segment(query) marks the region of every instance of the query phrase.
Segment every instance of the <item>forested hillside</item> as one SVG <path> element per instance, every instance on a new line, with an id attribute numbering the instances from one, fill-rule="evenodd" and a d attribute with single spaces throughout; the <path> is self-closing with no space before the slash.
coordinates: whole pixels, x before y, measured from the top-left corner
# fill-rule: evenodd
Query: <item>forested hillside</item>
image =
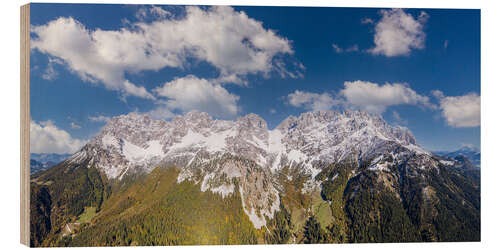
<path id="1" fill-rule="evenodd" d="M 431 174 L 424 192 L 420 192 L 421 180 L 406 176 L 404 167 L 380 174 L 365 169 L 354 176 L 354 171 L 358 166 L 356 162 L 329 165 L 315 178 L 322 182 L 321 190 L 307 194 L 300 193 L 307 176 L 301 176 L 297 168 L 284 168 L 280 176 L 293 176 L 293 178 L 277 178 L 280 188 L 281 207 L 272 218 L 267 218 L 267 225 L 259 230 L 255 228 L 243 208 L 239 190 L 225 197 L 217 193 L 200 191 L 200 184 L 190 181 L 176 182 L 180 170 L 174 166 L 158 167 L 149 174 L 130 177 L 117 182 L 111 182 L 100 176 L 94 168 L 58 166 L 38 176 L 32 182 L 32 246 L 102 246 L 157 245 L 237 244 L 330 243 L 437 241 L 480 241 L 479 207 L 479 186 L 475 179 L 461 173 L 459 169 L 441 166 L 438 173 Z M 57 171 L 64 171 L 66 178 L 61 178 Z"/>

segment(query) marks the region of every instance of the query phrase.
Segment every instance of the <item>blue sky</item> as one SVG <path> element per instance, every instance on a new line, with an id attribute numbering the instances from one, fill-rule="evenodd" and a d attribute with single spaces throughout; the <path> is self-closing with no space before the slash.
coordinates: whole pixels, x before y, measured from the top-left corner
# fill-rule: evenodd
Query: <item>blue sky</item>
<path id="1" fill-rule="evenodd" d="M 195 7 L 169 6 L 66 4 L 31 4 L 32 39 L 31 62 L 31 117 L 32 151 L 64 153 L 74 151 L 97 133 L 110 117 L 135 111 L 149 114 L 161 120 L 195 109 L 202 110 L 219 119 L 231 119 L 250 113 L 259 114 L 272 129 L 288 116 L 319 109 L 363 109 L 383 116 L 390 124 L 409 127 L 421 145 L 431 150 L 453 150 L 464 144 L 480 145 L 480 10 L 341 8 L 285 7 Z"/>

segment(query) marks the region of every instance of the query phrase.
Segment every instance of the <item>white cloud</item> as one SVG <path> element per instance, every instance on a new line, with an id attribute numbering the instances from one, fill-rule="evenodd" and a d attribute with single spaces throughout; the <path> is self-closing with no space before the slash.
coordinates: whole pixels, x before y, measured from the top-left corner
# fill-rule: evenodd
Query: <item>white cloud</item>
<path id="1" fill-rule="evenodd" d="M 390 106 L 401 105 L 420 105 L 427 108 L 436 109 L 435 105 L 429 102 L 429 97 L 418 94 L 405 83 L 386 83 L 382 85 L 366 81 L 348 81 L 344 82 L 344 88 L 339 91 L 335 96 L 327 92 L 321 93 L 314 93 L 297 90 L 287 96 L 287 102 L 294 107 L 302 107 L 311 110 L 326 110 L 338 105 L 342 105 L 348 108 L 362 109 L 372 113 L 381 114 Z"/>
<path id="2" fill-rule="evenodd" d="M 71 122 L 70 125 L 72 129 L 80 129 L 81 127 L 81 126 L 74 122 Z"/>
<path id="3" fill-rule="evenodd" d="M 398 121 L 401 120 L 401 116 L 400 115 L 397 111 L 393 111 L 392 115 L 393 113 L 393 118 Z"/>
<path id="4" fill-rule="evenodd" d="M 41 122 L 31 121 L 30 124 L 30 149 L 31 153 L 56 153 L 60 154 L 67 153 L 73 153 L 80 149 L 87 141 L 72 138 L 69 133 L 56 127 L 52 121 Z"/>
<path id="5" fill-rule="evenodd" d="M 330 94 L 325 92 L 321 94 L 302 91 L 296 90 L 295 92 L 288 95 L 287 100 L 289 104 L 295 107 L 303 107 L 307 109 L 314 110 L 326 110 L 330 109 L 334 106 L 339 104 L 339 101 L 334 99 Z"/>
<path id="6" fill-rule="evenodd" d="M 158 6 L 153 6 L 149 7 L 142 7 L 138 10 L 136 14 L 136 18 L 139 20 L 144 21 L 144 20 L 152 17 L 158 19 L 163 19 L 172 16 L 172 13 Z"/>
<path id="7" fill-rule="evenodd" d="M 282 60 L 275 60 L 274 65 L 275 63 L 275 71 L 281 76 L 279 77 L 286 78 L 288 77 L 293 78 L 304 78 L 303 70 L 304 71 L 305 70 L 305 66 L 303 64 L 295 62 L 293 65 L 298 70 L 292 71 L 288 70 L 286 63 Z"/>
<path id="8" fill-rule="evenodd" d="M 460 143 L 460 148 L 458 149 L 467 149 L 475 151 L 480 151 L 480 149 L 475 145 L 471 143 L 462 143 L 464 142 Z"/>
<path id="9" fill-rule="evenodd" d="M 361 24 L 372 24 L 374 23 L 373 19 L 369 18 L 365 18 L 361 20 Z"/>
<path id="10" fill-rule="evenodd" d="M 49 63 L 46 69 L 42 75 L 42 78 L 46 80 L 51 81 L 57 78 L 58 74 L 55 70 L 52 64 Z"/>
<path id="11" fill-rule="evenodd" d="M 56 58 L 50 58 L 49 56 L 47 66 L 45 70 L 42 75 L 42 78 L 49 81 L 55 80 L 58 76 L 59 75 L 57 71 L 55 70 L 54 65 L 57 64 L 63 64 L 65 63 L 61 60 Z"/>
<path id="12" fill-rule="evenodd" d="M 433 90 L 432 89 L 431 94 L 438 99 L 444 98 L 444 93 L 442 91 L 438 90 Z"/>
<path id="13" fill-rule="evenodd" d="M 408 123 L 409 122 L 405 119 L 403 119 L 397 111 L 393 111 L 392 113 L 394 121 L 397 123 L 407 125 Z"/>
<path id="14" fill-rule="evenodd" d="M 147 70 L 159 70 L 166 67 L 181 68 L 190 67 L 189 58 L 207 62 L 215 67 L 219 72 L 219 78 L 241 83 L 247 74 L 262 74 L 266 76 L 273 71 L 283 72 L 282 56 L 293 53 L 290 41 L 277 35 L 275 31 L 264 28 L 261 22 L 248 17 L 244 12 L 238 12 L 230 7 L 218 6 L 206 9 L 188 5 L 185 16 L 178 18 L 173 18 L 162 9 L 154 8 L 148 11 L 158 16 L 158 20 L 148 23 L 144 22 L 132 23 L 118 30 L 90 30 L 71 17 L 62 17 L 40 26 L 32 26 L 31 32 L 35 35 L 31 40 L 32 48 L 48 55 L 62 59 L 70 69 L 77 73 L 82 79 L 95 83 L 102 83 L 107 89 L 119 91 L 125 96 L 131 95 L 154 100 L 154 96 L 143 87 L 126 80 L 125 73 L 136 73 Z M 279 73 L 283 76 L 297 75 L 297 72 L 287 71 L 289 74 Z"/>
<path id="15" fill-rule="evenodd" d="M 380 114 L 384 112 L 388 106 L 405 104 L 414 105 L 421 104 L 427 107 L 432 107 L 427 96 L 423 96 L 418 94 L 405 83 L 386 83 L 382 85 L 366 81 L 358 81 L 360 80 L 351 82 L 348 81 L 344 83 L 344 88 L 340 92 L 341 96 L 345 98 L 347 104 L 366 110 L 370 112 Z"/>
<path id="16" fill-rule="evenodd" d="M 88 117 L 90 121 L 95 122 L 104 122 L 106 123 L 110 121 L 111 119 L 111 118 L 106 116 L 100 115 L 98 116 L 90 116 Z"/>
<path id="17" fill-rule="evenodd" d="M 170 112 L 177 110 L 185 112 L 192 110 L 196 110 L 206 112 L 215 117 L 226 118 L 235 116 L 239 109 L 237 102 L 240 97 L 230 93 L 219 84 L 215 84 L 205 79 L 196 77 L 197 76 L 189 75 L 182 78 L 177 78 L 153 90 L 158 96 L 168 98 L 163 104 L 151 112 L 152 116 L 163 116 L 167 118 L 171 116 Z"/>
<path id="18" fill-rule="evenodd" d="M 138 38 L 133 36 L 130 32 L 124 30 L 120 31 L 107 31 L 97 30 L 93 32 L 86 29 L 82 24 L 70 17 L 71 18 L 60 18 L 52 21 L 45 25 L 37 26 L 32 26 L 31 32 L 37 35 L 31 39 L 31 44 L 32 48 L 37 49 L 41 52 L 57 58 L 63 60 L 69 68 L 78 74 L 83 80 L 93 82 L 102 82 L 106 88 L 119 91 L 124 95 L 132 95 L 144 98 L 154 99 L 154 97 L 146 91 L 144 87 L 135 87 L 141 91 L 137 92 L 131 92 L 131 88 L 124 77 L 125 71 L 135 70 L 138 63 L 142 60 L 146 60 L 148 58 L 141 58 Z M 134 49 L 134 44 L 137 45 Z"/>
<path id="19" fill-rule="evenodd" d="M 422 11 L 416 19 L 410 14 L 406 13 L 401 9 L 393 9 L 391 10 L 380 10 L 382 17 L 375 25 L 375 34 L 374 39 L 375 47 L 369 50 L 372 54 L 380 54 L 388 57 L 404 55 L 408 55 L 412 49 L 423 49 L 425 46 L 425 39 L 426 35 L 423 30 L 425 24 L 428 18 L 428 14 Z"/>
<path id="20" fill-rule="evenodd" d="M 337 44 L 332 44 L 332 46 L 334 49 L 336 53 L 342 53 L 343 51 L 342 47 L 341 49 Z"/>
<path id="21" fill-rule="evenodd" d="M 356 44 L 352 46 L 347 48 L 347 49 L 344 50 L 347 52 L 355 52 L 359 51 L 359 48 L 357 44 Z"/>
<path id="22" fill-rule="evenodd" d="M 446 121 L 449 126 L 460 128 L 465 127 L 475 127 L 480 126 L 480 96 L 475 93 L 470 93 L 466 95 L 462 96 L 445 96 L 442 92 L 437 90 L 432 92 L 440 101 L 440 107 L 442 114 Z"/>
<path id="23" fill-rule="evenodd" d="M 332 46 L 334 49 L 336 53 L 352 52 L 356 52 L 359 51 L 359 48 L 357 44 L 354 45 L 350 47 L 344 49 L 340 47 L 336 44 L 332 44 Z"/>
<path id="24" fill-rule="evenodd" d="M 277 112 L 277 110 L 273 108 L 272 108 L 268 111 L 272 114 L 276 114 Z"/>
<path id="25" fill-rule="evenodd" d="M 171 108 L 164 104 L 162 105 L 157 105 L 155 108 L 148 112 L 149 115 L 154 119 L 168 120 L 174 117 L 175 115 L 171 110 Z"/>

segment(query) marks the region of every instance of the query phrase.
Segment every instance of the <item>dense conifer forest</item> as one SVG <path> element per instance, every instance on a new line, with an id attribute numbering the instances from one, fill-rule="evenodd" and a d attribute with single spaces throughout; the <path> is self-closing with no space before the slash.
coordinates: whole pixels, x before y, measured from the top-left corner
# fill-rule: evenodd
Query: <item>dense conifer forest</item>
<path id="1" fill-rule="evenodd" d="M 200 184 L 190 181 L 176 182 L 179 171 L 176 167 L 158 167 L 148 174 L 137 175 L 118 181 L 109 181 L 93 167 L 87 168 L 62 164 L 33 176 L 31 187 L 31 246 L 102 246 L 230 244 L 350 243 L 367 242 L 461 241 L 480 241 L 480 222 L 479 173 L 443 167 L 428 177 L 427 193 L 417 192 L 423 180 L 403 178 L 405 169 L 394 169 L 401 177 L 397 180 L 391 175 L 382 175 L 366 170 L 353 177 L 352 171 L 358 163 L 348 162 L 343 164 L 333 164 L 324 168 L 315 178 L 322 183 L 320 193 L 306 194 L 300 192 L 307 178 L 294 168 L 284 168 L 277 180 L 282 188 L 280 198 L 280 207 L 261 229 L 256 229 L 244 211 L 239 190 L 224 197 L 217 193 L 201 191 Z M 282 176 L 295 176 L 291 180 Z"/>

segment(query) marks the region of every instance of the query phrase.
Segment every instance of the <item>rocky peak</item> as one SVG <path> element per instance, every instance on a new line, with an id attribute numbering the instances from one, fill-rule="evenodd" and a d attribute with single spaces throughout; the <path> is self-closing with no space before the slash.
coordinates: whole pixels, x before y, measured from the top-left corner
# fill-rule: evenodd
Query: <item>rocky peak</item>
<path id="1" fill-rule="evenodd" d="M 204 112 L 195 111 L 191 111 L 181 116 L 179 115 L 175 116 L 171 122 L 173 126 L 176 131 L 180 131 L 187 132 L 188 129 L 199 132 L 206 129 L 211 127 L 214 121 L 208 114 Z"/>
<path id="2" fill-rule="evenodd" d="M 325 111 L 321 110 L 317 111 L 314 111 L 301 114 L 298 119 L 300 121 L 309 122 L 313 121 L 318 122 L 329 122 L 334 120 L 339 114 L 338 112 L 330 110 Z"/>
<path id="3" fill-rule="evenodd" d="M 162 120 L 154 120 L 147 114 L 142 114 L 135 112 L 130 112 L 132 113 L 115 117 L 106 124 L 98 135 L 91 140 L 91 144 L 98 145 L 103 144 L 102 140 L 104 137 L 109 138 L 114 138 L 118 141 L 122 140 L 126 140 L 138 146 L 145 147 L 148 142 L 155 139 L 159 139 L 169 128 L 169 123 Z"/>
<path id="4" fill-rule="evenodd" d="M 316 111 L 304 113 L 298 117 L 290 116 L 283 121 L 277 128 L 283 133 L 303 133 L 308 134 L 314 131 L 327 129 L 329 133 L 335 136 L 345 137 L 359 133 L 362 135 L 371 137 L 375 136 L 404 143 L 405 145 L 410 144 L 416 144 L 415 136 L 406 128 L 398 126 L 394 127 L 385 122 L 381 116 L 363 111 L 358 111 L 346 110 L 342 113 L 335 111 Z"/>
<path id="5" fill-rule="evenodd" d="M 113 132 L 111 133 L 121 132 L 132 133 L 136 133 L 140 131 L 149 131 L 158 129 L 164 127 L 168 126 L 168 123 L 162 120 L 154 120 L 147 114 L 141 114 L 136 112 L 132 112 L 125 115 L 121 115 L 113 118 L 105 125 L 101 132 L 102 133 Z"/>
<path id="6" fill-rule="evenodd" d="M 400 141 L 405 142 L 408 144 L 417 144 L 416 139 L 413 134 L 408 128 L 400 126 L 395 126 L 397 127 L 393 127 L 392 132 L 393 135 L 400 140 Z"/>
<path id="7" fill-rule="evenodd" d="M 252 113 L 251 113 L 237 119 L 237 124 L 241 126 L 242 127 L 252 129 L 267 130 L 267 124 L 265 120 L 256 114 Z"/>
<path id="8" fill-rule="evenodd" d="M 183 116 L 183 119 L 188 123 L 194 126 L 203 127 L 208 127 L 212 124 L 213 120 L 206 112 L 194 111 L 190 111 Z"/>
<path id="9" fill-rule="evenodd" d="M 143 114 L 136 112 L 131 112 L 125 115 L 123 115 L 117 116 L 111 119 L 111 121 L 106 125 L 123 126 L 127 126 L 139 124 L 141 125 L 145 125 L 149 124 L 152 120 L 150 116 L 147 114 Z"/>
<path id="10" fill-rule="evenodd" d="M 267 144 L 268 136 L 269 131 L 268 130 L 266 121 L 259 116 L 255 114 L 251 113 L 243 117 L 238 118 L 236 122 L 236 127 L 238 132 L 238 136 L 237 141 L 238 140 L 245 145 L 255 145 L 255 143 L 262 145 L 263 144 Z M 256 137 L 258 141 L 254 141 Z M 246 143 L 250 141 L 250 144 Z"/>
<path id="11" fill-rule="evenodd" d="M 297 118 L 297 117 L 290 115 L 277 126 L 276 129 L 283 132 L 287 131 L 295 126 L 296 126 Z"/>

